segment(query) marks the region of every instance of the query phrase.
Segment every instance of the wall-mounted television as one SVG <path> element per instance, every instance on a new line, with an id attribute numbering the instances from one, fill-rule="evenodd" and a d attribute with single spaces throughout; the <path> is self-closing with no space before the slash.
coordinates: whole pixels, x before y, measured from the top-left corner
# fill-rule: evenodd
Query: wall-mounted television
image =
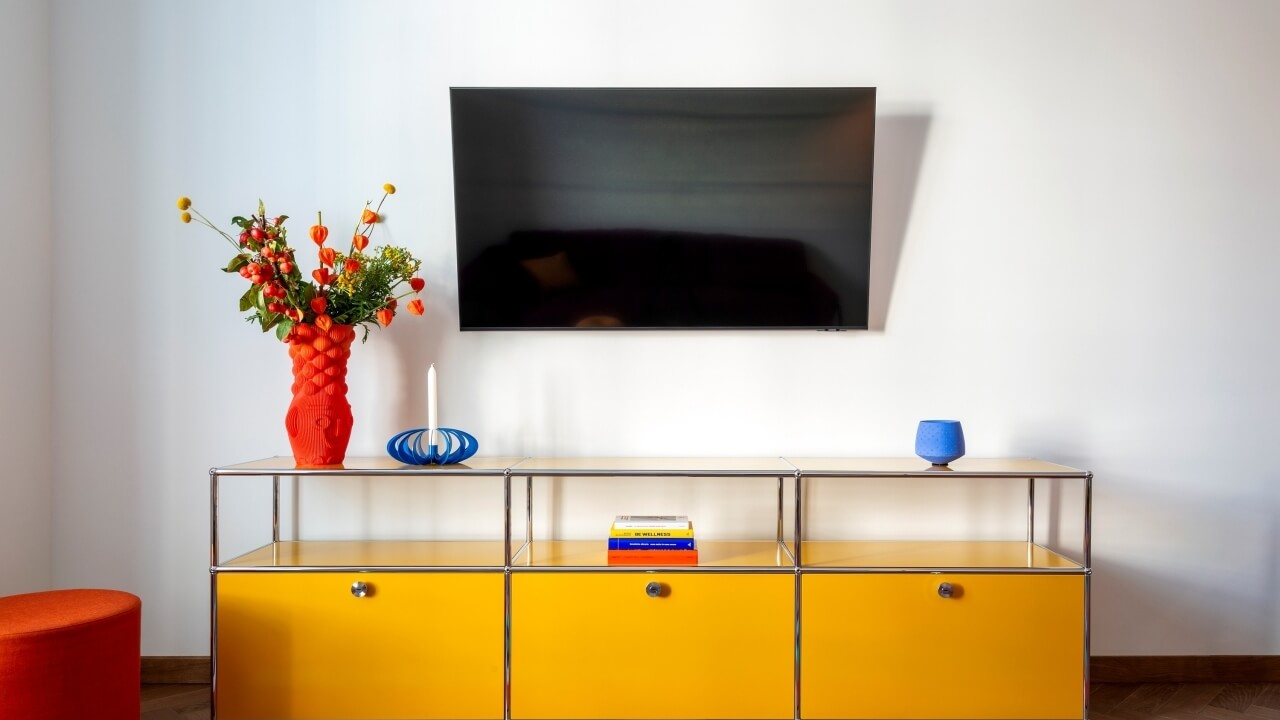
<path id="1" fill-rule="evenodd" d="M 876 88 L 468 88 L 450 89 L 460 317 L 462 330 L 603 329 L 859 329 L 867 327 Z"/>

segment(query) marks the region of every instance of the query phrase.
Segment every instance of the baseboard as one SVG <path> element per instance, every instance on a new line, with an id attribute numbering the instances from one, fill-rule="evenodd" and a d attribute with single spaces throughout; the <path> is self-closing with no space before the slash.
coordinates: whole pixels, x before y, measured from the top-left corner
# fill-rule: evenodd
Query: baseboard
<path id="1" fill-rule="evenodd" d="M 1221 655 L 1217 656 L 1095 656 L 1091 658 L 1090 675 L 1092 682 L 1113 683 L 1205 683 L 1280 682 L 1280 655 Z M 141 671 L 143 684 L 207 684 L 211 682 L 211 665 L 209 656 L 147 656 L 142 658 Z"/>
<path id="2" fill-rule="evenodd" d="M 1280 682 L 1280 655 L 1216 655 L 1212 656 L 1092 656 L 1090 666 L 1091 682 L 1132 683 L 1269 683 Z"/>
<path id="3" fill-rule="evenodd" d="M 141 684 L 210 684 L 212 675 L 210 658 L 206 656 L 142 656 L 141 661 Z"/>

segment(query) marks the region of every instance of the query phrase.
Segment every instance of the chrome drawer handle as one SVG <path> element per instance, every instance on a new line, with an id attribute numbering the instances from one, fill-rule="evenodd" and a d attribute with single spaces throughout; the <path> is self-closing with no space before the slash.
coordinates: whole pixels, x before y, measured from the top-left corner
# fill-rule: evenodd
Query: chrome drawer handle
<path id="1" fill-rule="evenodd" d="M 663 584 L 658 582 L 649 582 L 645 588 L 646 596 L 653 598 L 657 598 L 663 595 L 665 588 Z"/>
<path id="2" fill-rule="evenodd" d="M 955 590 L 951 583 L 943 582 L 938 587 L 937 591 L 939 596 L 945 599 L 953 598 L 955 594 Z"/>
<path id="3" fill-rule="evenodd" d="M 372 593 L 372 587 L 362 581 L 356 581 L 350 586 L 350 591 L 353 596 L 357 598 L 364 598 Z"/>

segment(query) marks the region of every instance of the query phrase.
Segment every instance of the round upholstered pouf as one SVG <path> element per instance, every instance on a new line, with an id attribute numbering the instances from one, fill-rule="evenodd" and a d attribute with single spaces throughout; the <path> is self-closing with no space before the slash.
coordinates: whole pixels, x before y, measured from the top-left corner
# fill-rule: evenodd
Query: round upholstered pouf
<path id="1" fill-rule="evenodd" d="M 105 720 L 137 720 L 140 714 L 140 600 L 132 594 L 113 590 L 69 589 L 0 597 L 0 717 L 27 720 L 68 720 L 86 718 Z"/>

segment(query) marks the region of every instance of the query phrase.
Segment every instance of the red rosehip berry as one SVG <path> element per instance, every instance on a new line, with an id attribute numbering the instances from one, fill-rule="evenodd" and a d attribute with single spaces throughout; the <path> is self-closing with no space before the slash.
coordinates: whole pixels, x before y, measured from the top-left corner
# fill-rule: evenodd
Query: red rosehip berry
<path id="1" fill-rule="evenodd" d="M 289 274 L 292 270 L 292 264 L 288 260 L 280 261 L 279 266 L 280 271 L 285 274 Z"/>
<path id="2" fill-rule="evenodd" d="M 253 227 L 249 232 L 249 234 L 252 239 L 260 241 L 266 237 L 265 233 L 262 229 L 257 227 Z"/>

